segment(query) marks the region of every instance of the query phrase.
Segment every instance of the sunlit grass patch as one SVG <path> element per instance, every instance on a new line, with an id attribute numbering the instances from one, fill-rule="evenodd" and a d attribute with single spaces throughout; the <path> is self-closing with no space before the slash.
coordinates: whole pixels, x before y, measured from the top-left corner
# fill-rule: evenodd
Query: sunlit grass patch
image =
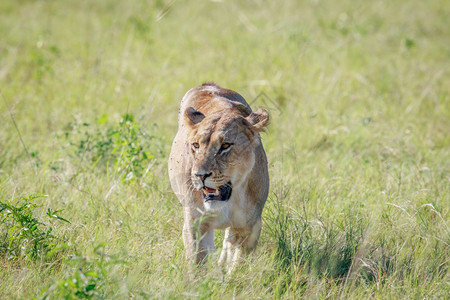
<path id="1" fill-rule="evenodd" d="M 391 298 L 398 299 L 447 298 L 449 287 L 450 129 L 449 6 L 444 0 L 418 1 L 227 1 L 154 1 L 124 2 L 103 0 L 95 1 L 0 1 L 0 87 L 3 97 L 0 104 L 0 298 L 176 298 L 264 299 L 279 298 Z M 263 229 L 257 251 L 228 277 L 217 264 L 223 233 L 216 234 L 216 251 L 204 269 L 192 276 L 185 261 L 181 236 L 183 212 L 169 185 L 166 160 L 176 128 L 179 100 L 188 89 L 205 81 L 216 81 L 219 85 L 239 91 L 255 109 L 262 106 L 270 111 L 271 125 L 262 137 L 269 161 L 271 191 L 263 215 Z M 29 195 L 47 195 L 35 199 Z"/>

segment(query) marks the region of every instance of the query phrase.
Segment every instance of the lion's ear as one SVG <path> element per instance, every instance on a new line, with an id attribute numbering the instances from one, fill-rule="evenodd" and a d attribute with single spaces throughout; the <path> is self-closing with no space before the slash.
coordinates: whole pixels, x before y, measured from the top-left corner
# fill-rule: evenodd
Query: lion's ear
<path id="1" fill-rule="evenodd" d="M 255 132 L 259 132 L 264 131 L 264 129 L 269 123 L 269 116 L 268 112 L 264 109 L 259 108 L 256 112 L 252 112 L 246 119 L 248 121 L 252 128 Z"/>
<path id="2" fill-rule="evenodd" d="M 205 117 L 206 116 L 202 113 L 196 110 L 192 107 L 190 107 L 186 109 L 184 114 L 185 116 L 185 122 L 189 125 L 195 125 L 201 122 Z"/>

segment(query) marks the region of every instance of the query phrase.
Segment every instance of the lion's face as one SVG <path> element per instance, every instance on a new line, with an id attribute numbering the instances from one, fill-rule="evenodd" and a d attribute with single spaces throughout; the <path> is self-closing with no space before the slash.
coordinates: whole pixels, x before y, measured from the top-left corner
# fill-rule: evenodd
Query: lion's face
<path id="1" fill-rule="evenodd" d="M 189 153 L 192 159 L 191 179 L 195 188 L 202 191 L 204 202 L 215 201 L 226 201 L 231 197 L 233 188 L 241 184 L 252 169 L 255 162 L 254 149 L 257 145 L 258 133 L 268 122 L 268 113 L 262 109 L 245 117 L 240 110 L 230 109 L 230 113 L 214 113 L 206 116 L 190 107 L 186 112 L 187 121 L 190 129 L 188 140 Z"/>

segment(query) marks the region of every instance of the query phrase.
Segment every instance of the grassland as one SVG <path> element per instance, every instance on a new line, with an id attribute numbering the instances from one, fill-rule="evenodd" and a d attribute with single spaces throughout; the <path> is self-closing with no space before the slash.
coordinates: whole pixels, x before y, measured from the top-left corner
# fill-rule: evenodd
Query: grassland
<path id="1" fill-rule="evenodd" d="M 0 210 L 0 299 L 46 298 L 104 298 L 108 299 L 147 298 L 253 299 L 288 298 L 364 298 L 443 299 L 450 294 L 449 258 L 450 158 L 450 6 L 447 1 L 201 1 L 8 1 L 0 1 Z M 239 91 L 255 107 L 267 107 L 273 120 L 263 139 L 270 166 L 271 190 L 264 215 L 263 231 L 257 251 L 229 277 L 216 266 L 217 257 L 213 256 L 204 270 L 190 276 L 183 256 L 181 207 L 169 187 L 166 162 L 176 127 L 178 103 L 187 89 L 208 80 Z M 215 244 L 220 246 L 220 231 Z"/>

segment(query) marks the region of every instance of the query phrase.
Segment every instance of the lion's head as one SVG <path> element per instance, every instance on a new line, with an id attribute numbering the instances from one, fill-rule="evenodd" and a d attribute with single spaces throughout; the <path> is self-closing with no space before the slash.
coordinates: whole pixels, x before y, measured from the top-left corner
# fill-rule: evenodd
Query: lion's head
<path id="1" fill-rule="evenodd" d="M 202 191 L 204 202 L 215 200 L 227 201 L 231 196 L 233 187 L 239 186 L 245 179 L 254 166 L 255 160 L 254 150 L 260 143 L 259 133 L 268 125 L 269 119 L 268 111 L 261 109 L 255 112 L 250 112 L 248 108 L 240 103 L 218 98 L 211 101 L 211 106 L 202 107 L 201 112 L 190 107 L 185 110 L 184 121 L 188 129 L 188 140 L 189 154 L 192 159 L 191 179 L 195 188 Z"/>

